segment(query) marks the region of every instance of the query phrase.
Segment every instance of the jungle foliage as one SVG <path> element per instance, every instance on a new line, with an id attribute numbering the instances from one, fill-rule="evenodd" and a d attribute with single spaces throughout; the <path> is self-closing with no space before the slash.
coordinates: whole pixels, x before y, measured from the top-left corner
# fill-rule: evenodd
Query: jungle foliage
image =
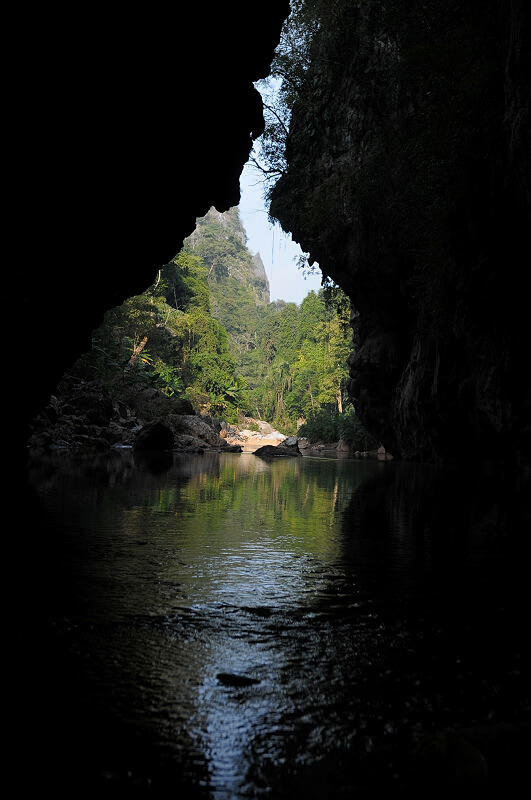
<path id="1" fill-rule="evenodd" d="M 207 270 L 199 256 L 182 251 L 159 271 L 155 283 L 140 295 L 130 298 L 120 306 L 108 311 L 101 326 L 93 334 L 92 350 L 74 364 L 71 374 L 76 377 L 103 380 L 117 396 L 134 406 L 135 395 L 147 387 L 155 388 L 169 397 L 188 399 L 194 407 L 222 415 L 231 409 L 239 398 L 244 384 L 243 379 L 235 374 L 235 363 L 229 349 L 227 331 L 210 313 L 210 295 L 206 278 Z"/>
<path id="2" fill-rule="evenodd" d="M 107 312 L 101 326 L 93 334 L 93 348 L 76 363 L 69 374 L 74 377 L 103 380 L 115 395 L 134 406 L 135 395 L 149 386 L 176 400 L 187 399 L 196 411 L 208 413 L 234 423 L 244 415 L 266 420 L 284 433 L 295 433 L 299 425 L 323 411 L 334 415 L 343 412 L 345 404 L 346 361 L 351 345 L 348 300 L 338 287 L 330 286 L 308 294 L 300 306 L 282 301 L 269 302 L 269 286 L 262 263 L 248 251 L 245 233 L 236 208 L 222 215 L 214 209 L 197 222 L 196 229 L 173 260 L 162 267 L 150 289 Z"/>
<path id="3" fill-rule="evenodd" d="M 311 291 L 299 306 L 281 301 L 269 302 L 269 287 L 263 266 L 256 264 L 246 246 L 246 236 L 236 208 L 222 215 L 213 209 L 199 221 L 195 232 L 185 243 L 186 252 L 202 257 L 207 267 L 212 313 L 227 331 L 230 351 L 235 361 L 236 372 L 244 377 L 247 384 L 245 411 L 248 416 L 266 420 L 283 432 L 295 433 L 300 424 L 319 409 L 326 408 L 341 413 L 346 402 L 345 389 L 347 374 L 346 360 L 351 348 L 350 309 L 348 299 L 340 289 L 330 284 L 316 293 Z M 220 257 L 221 252 L 227 255 L 227 261 Z"/>

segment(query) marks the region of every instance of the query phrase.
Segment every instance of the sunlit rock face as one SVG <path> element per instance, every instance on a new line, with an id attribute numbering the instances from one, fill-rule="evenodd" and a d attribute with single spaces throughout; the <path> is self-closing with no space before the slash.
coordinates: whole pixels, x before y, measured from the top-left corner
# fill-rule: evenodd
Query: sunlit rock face
<path id="1" fill-rule="evenodd" d="M 26 352 L 21 359 L 29 377 L 16 409 L 22 423 L 45 405 L 61 374 L 91 344 L 91 330 L 98 326 L 105 311 L 149 287 L 159 268 L 176 254 L 200 217 L 213 205 L 222 212 L 239 203 L 239 176 L 254 139 L 263 129 L 262 104 L 252 82 L 266 76 L 290 4 L 282 0 L 264 6 L 258 23 L 254 9 L 245 2 L 199 5 L 183 3 L 131 8 L 122 14 L 110 8 L 77 6 L 72 10 L 34 9 L 12 25 L 17 62 L 12 66 L 18 77 L 12 95 L 14 110 L 8 117 L 13 139 L 4 147 L 13 168 L 13 186 L 8 189 L 14 221 L 5 226 L 13 236 L 17 258 L 9 267 Z"/>
<path id="2" fill-rule="evenodd" d="M 323 22 L 301 100 L 294 108 L 288 145 L 288 170 L 275 189 L 271 211 L 319 266 L 348 292 L 353 306 L 354 351 L 350 358 L 350 392 L 365 426 L 396 456 L 413 459 L 528 457 L 530 450 L 530 391 L 528 294 L 525 288 L 530 258 L 529 233 L 531 229 L 529 7 L 523 2 L 500 4 L 491 0 L 482 4 L 393 3 L 386 6 L 345 2 Z"/>

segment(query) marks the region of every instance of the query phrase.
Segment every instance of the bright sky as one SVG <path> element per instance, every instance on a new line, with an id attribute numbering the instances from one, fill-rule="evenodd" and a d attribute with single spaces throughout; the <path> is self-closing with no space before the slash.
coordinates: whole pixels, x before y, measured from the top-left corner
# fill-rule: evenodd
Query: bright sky
<path id="1" fill-rule="evenodd" d="M 270 286 L 270 300 L 274 301 L 279 299 L 299 305 L 310 291 L 318 291 L 321 287 L 321 273 L 304 278 L 302 271 L 297 267 L 296 259 L 302 252 L 298 244 L 293 241 L 290 235 L 285 234 L 279 225 L 270 226 L 264 203 L 262 186 L 257 169 L 248 164 L 244 168 L 240 179 L 241 199 L 239 207 L 241 220 L 248 237 L 248 247 L 252 254 L 259 252 L 265 267 Z"/>

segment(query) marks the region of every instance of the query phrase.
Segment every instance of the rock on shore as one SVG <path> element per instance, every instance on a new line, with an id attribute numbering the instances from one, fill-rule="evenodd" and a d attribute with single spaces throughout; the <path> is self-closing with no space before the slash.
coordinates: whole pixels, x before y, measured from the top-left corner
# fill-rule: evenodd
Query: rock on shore
<path id="1" fill-rule="evenodd" d="M 209 450 L 240 451 L 219 434 L 223 423 L 210 417 L 196 415 L 188 401 L 173 401 L 153 389 L 146 389 L 142 398 L 144 407 L 149 407 L 155 411 L 154 419 L 150 414 L 142 415 L 111 395 L 107 387 L 100 381 L 79 381 L 74 391 L 70 392 L 66 398 L 51 397 L 48 406 L 31 422 L 28 446 L 35 448 L 98 450 L 129 447 L 141 450 L 175 450 L 200 451 Z"/>
<path id="2" fill-rule="evenodd" d="M 270 458 L 298 456 L 302 455 L 295 440 L 295 446 L 285 446 L 282 444 L 276 446 L 270 445 L 263 446 L 255 450 L 254 454 L 261 457 Z"/>
<path id="3" fill-rule="evenodd" d="M 282 442 L 284 446 L 298 449 L 296 437 L 286 437 L 266 422 L 246 418 L 245 423 L 259 430 L 231 425 L 207 415 L 196 414 L 188 401 L 168 398 L 153 388 L 147 387 L 140 392 L 134 409 L 112 396 L 103 381 L 78 381 L 73 389 L 64 397 L 52 396 L 47 406 L 31 423 L 28 445 L 34 448 L 97 450 L 131 447 L 138 451 L 161 450 L 196 452 L 212 451 L 241 452 L 244 447 L 251 450 L 266 445 L 275 449 Z"/>

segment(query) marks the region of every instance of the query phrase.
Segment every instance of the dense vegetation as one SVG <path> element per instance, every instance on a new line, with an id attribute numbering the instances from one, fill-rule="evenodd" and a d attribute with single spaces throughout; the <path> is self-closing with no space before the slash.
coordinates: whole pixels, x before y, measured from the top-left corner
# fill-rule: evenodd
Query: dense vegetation
<path id="1" fill-rule="evenodd" d="M 328 414 L 342 413 L 345 400 L 344 387 L 347 371 L 346 361 L 351 343 L 348 300 L 338 287 L 328 286 L 318 293 L 310 292 L 300 305 L 279 301 L 268 303 L 269 289 L 263 265 L 252 258 L 245 245 L 245 233 L 235 208 L 225 215 L 213 210 L 199 221 L 195 232 L 184 245 L 188 252 L 202 257 L 207 268 L 213 314 L 227 331 L 230 351 L 234 357 L 237 374 L 243 376 L 248 388 L 244 396 L 248 415 L 267 420 L 284 432 L 295 432 L 300 424 L 324 410 Z"/>
<path id="2" fill-rule="evenodd" d="M 142 294 L 129 299 L 121 305 L 107 312 L 102 325 L 94 332 L 92 350 L 76 362 L 71 372 L 72 377 L 98 378 L 104 381 L 114 393 L 132 405 L 138 389 L 150 385 L 170 397 L 185 395 L 194 406 L 222 410 L 231 394 L 237 394 L 234 375 L 235 363 L 229 350 L 226 330 L 210 315 L 210 296 L 206 279 L 206 268 L 197 256 L 181 251 L 172 261 L 161 269 L 154 284 Z"/>
<path id="3" fill-rule="evenodd" d="M 300 305 L 280 301 L 269 303 L 269 285 L 260 258 L 250 254 L 237 207 L 222 215 L 214 209 L 197 222 L 196 231 L 187 239 L 180 253 L 160 269 L 155 282 L 149 289 L 108 312 L 101 327 L 94 332 L 92 350 L 76 362 L 69 377 L 102 379 L 116 395 L 134 407 L 136 395 L 148 385 L 170 397 L 187 399 L 196 411 L 209 413 L 234 423 L 246 415 L 268 421 L 284 433 L 295 433 L 302 424 L 301 434 L 336 439 L 354 429 L 352 411 L 345 413 L 346 360 L 351 346 L 348 300 L 338 287 L 330 286 L 308 294 Z"/>

